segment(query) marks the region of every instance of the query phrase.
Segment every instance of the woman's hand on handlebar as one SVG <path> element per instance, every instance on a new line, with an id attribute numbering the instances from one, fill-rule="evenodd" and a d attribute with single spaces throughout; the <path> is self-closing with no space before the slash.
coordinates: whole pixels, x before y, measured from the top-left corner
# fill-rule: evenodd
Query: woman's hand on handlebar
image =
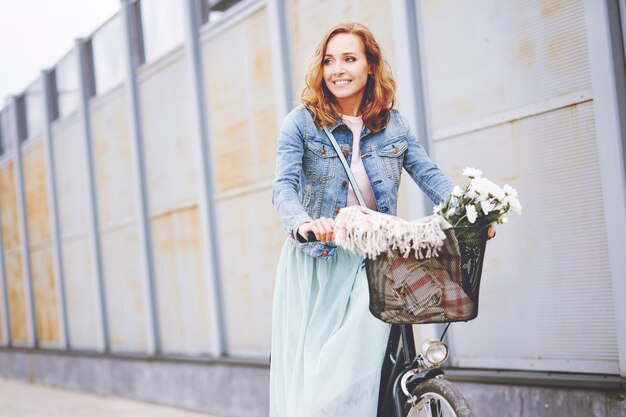
<path id="1" fill-rule="evenodd" d="M 306 239 L 309 232 L 312 232 L 315 236 L 316 240 L 322 243 L 332 242 L 334 238 L 334 220 L 329 218 L 321 217 L 321 218 L 305 223 L 301 224 L 298 229 L 298 234 L 299 234 Z"/>
<path id="2" fill-rule="evenodd" d="M 495 228 L 491 227 L 490 226 L 487 232 L 487 240 L 489 240 L 495 237 L 496 235 L 496 233 Z"/>

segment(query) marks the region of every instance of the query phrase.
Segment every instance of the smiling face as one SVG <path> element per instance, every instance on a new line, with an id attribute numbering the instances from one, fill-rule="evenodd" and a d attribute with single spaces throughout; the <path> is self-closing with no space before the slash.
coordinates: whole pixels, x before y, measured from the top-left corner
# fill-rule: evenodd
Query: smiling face
<path id="1" fill-rule="evenodd" d="M 328 89 L 334 96 L 342 114 L 356 116 L 360 108 L 368 78 L 369 68 L 362 41 L 358 36 L 348 33 L 339 33 L 328 41 L 322 63 L 324 83 Z"/>

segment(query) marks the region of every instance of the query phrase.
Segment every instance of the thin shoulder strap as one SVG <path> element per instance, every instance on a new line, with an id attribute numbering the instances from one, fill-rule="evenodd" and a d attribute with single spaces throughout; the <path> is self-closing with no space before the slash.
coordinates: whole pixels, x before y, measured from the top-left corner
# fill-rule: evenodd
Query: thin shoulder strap
<path id="1" fill-rule="evenodd" d="M 367 207 L 364 199 L 356 181 L 350 168 L 341 150 L 332 133 L 327 126 L 324 126 L 324 130 L 331 142 L 335 150 L 338 155 L 343 166 L 347 174 L 353 190 L 357 198 L 359 205 L 363 207 Z"/>

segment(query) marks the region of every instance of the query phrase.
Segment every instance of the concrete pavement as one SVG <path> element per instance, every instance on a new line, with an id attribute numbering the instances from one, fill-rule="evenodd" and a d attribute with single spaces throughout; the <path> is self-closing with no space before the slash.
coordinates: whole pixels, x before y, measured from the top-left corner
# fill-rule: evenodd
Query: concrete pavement
<path id="1" fill-rule="evenodd" d="M 30 384 L 14 380 L 0 379 L 0 417 L 216 417 L 211 415 L 188 411 L 175 408 L 114 397 L 100 396 L 93 394 L 66 390 L 47 386 Z"/>

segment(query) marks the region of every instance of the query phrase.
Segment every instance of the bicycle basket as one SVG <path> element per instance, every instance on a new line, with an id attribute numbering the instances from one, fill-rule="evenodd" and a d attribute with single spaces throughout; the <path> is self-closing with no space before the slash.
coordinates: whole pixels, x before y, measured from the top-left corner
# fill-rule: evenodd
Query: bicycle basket
<path id="1" fill-rule="evenodd" d="M 374 316 L 386 322 L 396 324 L 412 324 L 468 321 L 477 317 L 480 282 L 487 235 L 487 227 L 458 227 L 443 230 L 446 236 L 443 246 L 439 250 L 437 256 L 419 259 L 411 254 L 404 256 L 397 251 L 388 251 L 365 261 L 369 287 L 370 301 L 370 310 Z"/>

